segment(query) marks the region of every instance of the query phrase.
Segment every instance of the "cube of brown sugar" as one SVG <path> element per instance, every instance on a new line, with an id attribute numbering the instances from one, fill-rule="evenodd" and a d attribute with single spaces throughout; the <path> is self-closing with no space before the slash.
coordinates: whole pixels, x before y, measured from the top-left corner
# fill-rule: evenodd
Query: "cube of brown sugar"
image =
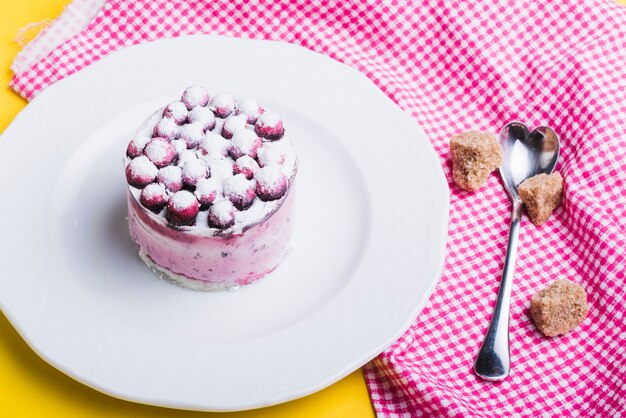
<path id="1" fill-rule="evenodd" d="M 495 135 L 488 133 L 483 133 L 476 131 L 471 131 L 452 136 L 450 142 L 451 152 L 451 156 L 453 164 L 453 180 L 460 188 L 471 191 L 479 189 L 487 180 L 489 174 L 501 164 L 502 156 L 501 148 Z"/>
<path id="2" fill-rule="evenodd" d="M 560 205 L 562 198 L 564 182 L 562 176 L 557 172 L 548 175 L 542 173 L 527 179 L 518 186 L 518 192 L 527 209 L 529 216 L 534 224 L 538 226 L 546 222 L 555 209 Z"/>
<path id="3" fill-rule="evenodd" d="M 565 279 L 561 279 L 556 281 L 546 288 L 532 296 L 530 312 L 537 327 L 541 332 L 547 336 L 555 336 L 561 334 L 565 334 L 580 324 L 586 317 L 588 310 L 585 291 L 583 287 L 570 281 Z"/>

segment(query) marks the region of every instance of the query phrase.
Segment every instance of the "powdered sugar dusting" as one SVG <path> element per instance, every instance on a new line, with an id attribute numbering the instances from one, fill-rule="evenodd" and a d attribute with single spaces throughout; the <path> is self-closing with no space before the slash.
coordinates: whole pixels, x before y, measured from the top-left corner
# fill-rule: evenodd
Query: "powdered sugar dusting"
<path id="1" fill-rule="evenodd" d="M 144 177 L 149 177 L 153 178 L 157 176 L 158 171 L 157 167 L 145 156 L 141 156 L 134 159 L 129 163 L 130 169 L 133 173 L 139 176 Z"/>
<path id="2" fill-rule="evenodd" d="M 154 136 L 164 137 L 168 139 L 172 139 L 177 136 L 179 131 L 179 127 L 173 119 L 166 117 L 160 120 L 156 125 L 154 129 Z"/>
<path id="3" fill-rule="evenodd" d="M 188 122 L 192 123 L 196 122 L 200 123 L 205 130 L 213 128 L 216 122 L 215 116 L 212 110 L 206 107 L 197 106 L 190 111 L 187 117 L 188 118 Z"/>
<path id="4" fill-rule="evenodd" d="M 264 113 L 258 117 L 257 124 L 262 125 L 260 126 L 275 127 L 280 121 L 281 123 L 281 119 L 279 115 L 275 113 L 269 112 L 265 112 L 267 113 Z"/>
<path id="5" fill-rule="evenodd" d="M 233 163 L 231 159 L 211 159 L 206 162 L 210 170 L 211 176 L 218 179 L 225 179 L 231 177 L 233 174 Z"/>
<path id="6" fill-rule="evenodd" d="M 264 186 L 272 188 L 279 186 L 283 178 L 285 177 L 280 167 L 276 166 L 266 166 L 257 171 L 254 176 L 255 180 Z"/>
<path id="7" fill-rule="evenodd" d="M 185 103 L 186 107 L 190 110 L 197 106 L 204 106 L 208 103 L 209 95 L 207 91 L 204 87 L 198 86 L 191 86 L 186 88 L 181 97 L 181 102 Z"/>
<path id="8" fill-rule="evenodd" d="M 214 217 L 224 224 L 229 223 L 233 218 L 235 209 L 232 203 L 228 200 L 222 199 L 213 204 L 209 210 L 209 215 Z"/>
<path id="9" fill-rule="evenodd" d="M 185 140 L 188 148 L 195 147 L 204 136 L 204 128 L 201 122 L 195 122 L 187 124 L 181 126 L 178 134 L 179 138 Z"/>
<path id="10" fill-rule="evenodd" d="M 235 150 L 235 153 L 241 155 L 249 155 L 256 154 L 255 149 L 260 145 L 258 136 L 252 131 L 247 129 L 238 131 L 234 134 L 231 140 L 231 150 Z"/>
<path id="11" fill-rule="evenodd" d="M 197 181 L 195 193 L 197 197 L 211 195 L 209 194 L 216 193 L 216 195 L 221 194 L 221 183 L 218 179 L 214 178 L 210 178 L 206 179 L 201 179 Z"/>
<path id="12" fill-rule="evenodd" d="M 248 123 L 255 123 L 257 119 L 260 112 L 260 107 L 257 101 L 253 99 L 245 99 L 238 102 L 236 106 L 236 114 L 242 114 L 247 116 Z"/>
<path id="13" fill-rule="evenodd" d="M 144 153 L 138 163 L 138 179 L 129 179 L 131 194 L 138 199 L 143 189 L 144 200 L 158 195 L 158 190 L 171 198 L 181 192 L 189 193 L 194 199 L 178 197 L 176 203 L 181 207 L 190 202 L 200 203 L 200 212 L 195 220 L 184 218 L 185 214 L 152 207 L 149 215 L 167 219 L 190 233 L 206 235 L 238 233 L 269 216 L 282 204 L 283 196 L 296 171 L 296 158 L 290 138 L 281 135 L 274 136 L 273 131 L 256 131 L 261 124 L 278 125 L 277 131 L 283 131 L 281 116 L 263 109 L 253 98 L 237 101 L 230 94 L 218 94 L 207 104 L 192 105 L 190 111 L 184 100 L 174 102 L 152 115 L 129 144 L 127 154 L 131 159 L 138 152 Z M 189 103 L 204 99 L 197 89 L 193 88 L 184 95 Z M 168 149 L 173 155 L 170 163 L 159 162 L 166 158 Z M 159 140 L 151 140 L 150 136 L 161 136 Z M 181 120 L 180 125 L 176 125 L 174 118 Z M 131 145 L 140 150 L 131 149 Z"/>
<path id="14" fill-rule="evenodd" d="M 183 178 L 187 177 L 193 179 L 197 179 L 204 178 L 208 177 L 208 173 L 209 173 L 208 169 L 206 165 L 203 161 L 196 159 L 187 161 L 184 165 L 182 170 Z"/>
<path id="15" fill-rule="evenodd" d="M 234 109 L 235 101 L 234 97 L 227 93 L 222 93 L 213 97 L 211 101 L 211 107 L 218 109 L 228 109 L 231 111 Z"/>
<path id="16" fill-rule="evenodd" d="M 165 160 L 168 156 L 168 154 L 173 152 L 173 148 L 167 140 L 159 138 L 154 138 L 146 147 L 144 153 L 150 160 L 154 162 L 161 161 Z"/>
<path id="17" fill-rule="evenodd" d="M 246 115 L 231 115 L 226 118 L 223 125 L 222 130 L 223 134 L 227 133 L 231 136 L 237 132 L 241 130 L 246 128 L 247 120 Z"/>
<path id="18" fill-rule="evenodd" d="M 228 153 L 229 142 L 223 137 L 212 132 L 208 132 L 205 136 L 200 142 L 198 148 L 198 157 L 202 159 L 216 159 L 223 158 L 227 157 Z"/>
<path id="19" fill-rule="evenodd" d="M 176 209 L 183 210 L 188 208 L 194 205 L 197 200 L 195 196 L 189 191 L 184 190 L 176 192 L 172 195 L 171 200 L 173 205 Z"/>
<path id="20" fill-rule="evenodd" d="M 249 180 L 242 174 L 237 174 L 223 181 L 223 190 L 224 194 L 244 194 L 249 190 L 254 189 L 255 184 L 254 180 Z"/>
<path id="21" fill-rule="evenodd" d="M 177 154 L 181 154 L 183 151 L 187 149 L 187 145 L 185 141 L 181 139 L 177 139 L 177 140 L 170 141 L 174 149 Z"/>
<path id="22" fill-rule="evenodd" d="M 159 196 L 166 196 L 166 192 L 165 187 L 161 184 L 156 183 L 152 183 L 144 188 L 142 192 L 147 198 L 152 199 Z"/>
<path id="23" fill-rule="evenodd" d="M 180 124 L 184 122 L 187 118 L 188 111 L 186 105 L 181 101 L 174 101 L 167 106 L 163 112 L 163 116 L 173 119 L 176 123 Z"/>

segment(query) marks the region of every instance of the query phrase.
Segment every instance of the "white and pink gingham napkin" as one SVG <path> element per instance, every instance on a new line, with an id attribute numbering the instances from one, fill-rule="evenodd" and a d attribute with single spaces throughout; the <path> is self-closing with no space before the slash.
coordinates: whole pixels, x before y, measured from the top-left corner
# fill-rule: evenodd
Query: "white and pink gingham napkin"
<path id="1" fill-rule="evenodd" d="M 509 0 L 470 2 L 459 0 L 431 0 L 410 5 L 400 1 L 317 2 L 304 1 L 272 2 L 236 0 L 178 1 L 156 0 L 78 0 L 19 57 L 11 87 L 29 100 L 47 86 L 122 47 L 166 37 L 203 33 L 249 38 L 283 40 L 326 54 L 363 72 L 423 127 L 441 159 L 446 176 L 451 180 L 448 141 L 451 134 L 472 128 L 494 132 L 511 120 L 525 121 L 530 127 L 545 124 L 554 127 L 562 138 L 562 154 L 557 167 L 566 180 L 565 202 L 542 228 L 525 221 L 522 232 L 513 291 L 511 326 L 513 372 L 503 383 L 486 383 L 473 376 L 472 364 L 487 327 L 501 274 L 509 221 L 509 203 L 495 173 L 484 188 L 474 193 L 461 192 L 451 181 L 451 206 L 447 262 L 437 290 L 408 333 L 364 369 L 373 404 L 379 416 L 613 416 L 626 414 L 626 121 L 626 9 L 608 0 L 587 1 Z M 560 277 L 582 284 L 588 293 L 589 315 L 582 325 L 566 336 L 548 339 L 537 332 L 529 316 L 529 299 L 534 292 Z"/>

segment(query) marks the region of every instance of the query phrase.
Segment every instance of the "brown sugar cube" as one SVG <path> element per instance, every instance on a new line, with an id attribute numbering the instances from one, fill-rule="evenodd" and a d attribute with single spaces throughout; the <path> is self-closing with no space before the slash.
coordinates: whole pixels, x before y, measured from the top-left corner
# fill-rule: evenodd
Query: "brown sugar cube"
<path id="1" fill-rule="evenodd" d="M 585 318 L 588 312 L 588 308 L 586 300 L 586 294 L 583 287 L 568 280 L 564 279 L 557 281 L 534 295 L 531 300 L 531 306 L 530 311 L 537 328 L 545 335 L 551 337 L 561 334 L 565 334 L 580 324 Z"/>
<path id="2" fill-rule="evenodd" d="M 533 223 L 538 226 L 546 222 L 553 212 L 561 204 L 564 182 L 562 176 L 557 172 L 548 175 L 546 174 L 539 174 L 527 179 L 518 186 L 518 192 L 522 200 Z"/>
<path id="3" fill-rule="evenodd" d="M 451 137 L 450 143 L 453 166 L 453 180 L 460 188 L 471 191 L 479 189 L 487 180 L 489 174 L 501 164 L 502 156 L 501 148 L 495 135 L 476 131 L 471 131 L 459 134 Z"/>

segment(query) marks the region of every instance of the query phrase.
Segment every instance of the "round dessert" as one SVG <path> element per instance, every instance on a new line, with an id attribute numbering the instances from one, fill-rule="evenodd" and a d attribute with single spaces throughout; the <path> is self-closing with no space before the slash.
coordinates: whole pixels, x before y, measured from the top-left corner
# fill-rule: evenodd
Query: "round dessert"
<path id="1" fill-rule="evenodd" d="M 294 200 L 293 185 L 297 169 L 296 155 L 291 141 L 279 115 L 271 112 L 252 99 L 237 100 L 229 94 L 212 95 L 200 85 L 186 88 L 179 99 L 156 111 L 141 127 L 128 144 L 125 159 L 125 172 L 128 185 L 128 217 L 130 233 L 144 262 L 159 276 L 191 289 L 208 291 L 233 289 L 256 281 L 274 270 L 291 250 Z"/>

